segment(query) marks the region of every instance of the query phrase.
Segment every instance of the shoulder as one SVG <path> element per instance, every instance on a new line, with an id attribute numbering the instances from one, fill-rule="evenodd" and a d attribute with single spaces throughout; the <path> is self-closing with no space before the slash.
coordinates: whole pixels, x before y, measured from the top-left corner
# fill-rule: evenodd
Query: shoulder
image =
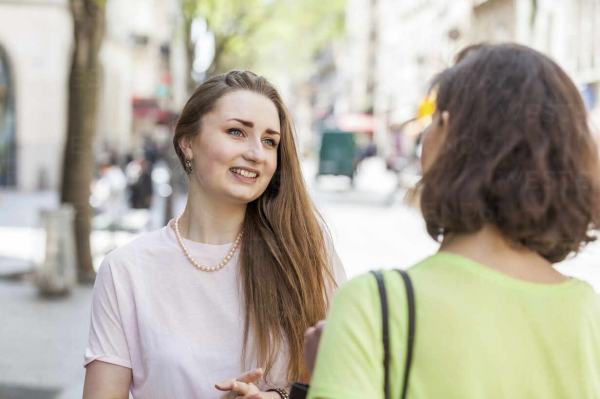
<path id="1" fill-rule="evenodd" d="M 573 287 L 576 293 L 576 296 L 579 302 L 585 305 L 585 307 L 588 311 L 594 315 L 594 318 L 600 319 L 600 295 L 588 282 L 577 279 L 573 279 Z"/>
<path id="2" fill-rule="evenodd" d="M 376 280 L 374 276 L 368 272 L 351 279 L 340 287 L 334 296 L 331 308 L 327 317 L 327 321 L 325 333 L 329 335 L 333 335 L 337 337 L 334 341 L 337 341 L 348 334 L 355 336 L 360 335 L 366 342 L 370 342 L 370 337 L 377 336 L 381 323 L 380 305 Z"/>
<path id="3" fill-rule="evenodd" d="M 355 277 L 349 280 L 344 286 L 347 290 L 355 292 L 365 294 L 372 293 L 377 286 L 376 279 L 373 272 L 366 272 Z M 390 271 L 381 271 L 382 275 L 387 275 Z"/>
<path id="4" fill-rule="evenodd" d="M 157 259 L 164 255 L 165 250 L 165 246 L 169 245 L 164 233 L 163 229 L 153 231 L 140 234 L 126 244 L 119 247 L 106 254 L 100 267 L 99 272 L 101 275 L 102 269 L 110 269 L 110 274 L 131 272 L 138 267 L 140 263 L 140 259 Z M 144 264 L 148 264 L 146 261 Z"/>
<path id="5" fill-rule="evenodd" d="M 375 300 L 378 300 L 378 292 L 376 280 L 372 273 L 365 273 L 351 279 L 340 286 L 334 298 L 333 305 L 337 307 L 355 306 L 362 307 L 370 307 Z"/>
<path id="6" fill-rule="evenodd" d="M 383 277 L 384 285 L 387 291 L 391 291 L 398 285 L 404 285 L 398 271 L 393 269 L 368 272 L 355 277 L 351 279 L 341 286 L 336 296 L 346 296 L 350 299 L 354 297 L 362 301 L 368 298 L 379 301 L 379 290 L 377 280 L 375 273 L 379 274 Z M 414 273 L 412 268 L 408 271 L 410 276 Z"/>
<path id="7" fill-rule="evenodd" d="M 141 233 L 126 244 L 119 247 L 108 253 L 106 257 L 113 261 L 118 261 L 125 260 L 137 255 L 163 247 L 168 244 L 167 239 L 164 233 L 164 228 L 163 228 L 149 232 Z"/>

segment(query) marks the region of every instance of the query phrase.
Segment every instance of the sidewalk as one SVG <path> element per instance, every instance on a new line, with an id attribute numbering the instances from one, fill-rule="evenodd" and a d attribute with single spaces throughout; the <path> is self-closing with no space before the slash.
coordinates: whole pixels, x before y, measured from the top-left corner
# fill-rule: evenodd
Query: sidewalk
<path id="1" fill-rule="evenodd" d="M 87 338 L 92 287 L 76 287 L 70 296 L 50 300 L 40 298 L 32 283 L 25 281 L 0 281 L 0 303 L 2 303 L 2 319 L 9 322 L 1 323 L 0 332 L 0 398 L 63 399 L 81 398 L 84 374 L 82 363 Z"/>
<path id="2" fill-rule="evenodd" d="M 32 280 L 32 272 L 37 265 L 44 261 L 45 236 L 39 212 L 45 209 L 56 209 L 58 205 L 58 194 L 53 192 L 31 192 L 0 191 L 0 301 L 1 305 L 0 344 L 0 399 L 81 399 L 85 371 L 83 367 L 83 354 L 87 342 L 92 286 L 77 286 L 69 296 L 50 299 L 40 297 Z M 106 252 L 131 240 L 136 234 L 131 232 L 121 231 L 114 232 L 94 231 L 91 238 L 95 266 L 99 264 Z M 151 224 L 157 223 L 160 216 L 162 203 L 158 202 L 150 212 Z M 176 208 L 182 206 L 178 201 Z"/>

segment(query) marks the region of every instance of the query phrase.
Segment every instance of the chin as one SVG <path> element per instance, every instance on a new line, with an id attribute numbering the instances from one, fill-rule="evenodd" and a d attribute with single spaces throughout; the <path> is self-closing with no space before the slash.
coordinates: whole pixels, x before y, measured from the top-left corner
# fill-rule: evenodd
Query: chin
<path id="1" fill-rule="evenodd" d="M 230 198 L 232 202 L 234 202 L 242 204 L 247 204 L 259 198 L 264 192 L 264 189 L 263 191 L 257 192 L 232 192 L 228 193 L 228 197 Z"/>

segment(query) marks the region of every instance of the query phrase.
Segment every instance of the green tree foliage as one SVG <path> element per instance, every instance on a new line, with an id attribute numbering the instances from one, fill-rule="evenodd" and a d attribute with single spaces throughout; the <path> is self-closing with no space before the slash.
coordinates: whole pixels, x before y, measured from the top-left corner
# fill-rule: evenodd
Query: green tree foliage
<path id="1" fill-rule="evenodd" d="M 339 0 L 293 0 L 285 1 L 280 2 L 276 15 L 272 19 L 260 32 L 257 42 L 263 44 L 255 47 L 256 55 L 254 66 L 262 73 L 269 75 L 284 73 L 291 77 L 304 78 L 313 73 L 315 57 L 343 33 L 345 0 Z"/>
<path id="2" fill-rule="evenodd" d="M 191 23 L 195 17 L 203 18 L 215 38 L 215 56 L 206 74 L 211 75 L 233 69 L 244 68 L 267 74 L 273 71 L 286 71 L 293 74 L 307 71 L 316 54 L 343 30 L 345 0 L 184 0 L 183 8 L 186 19 L 188 37 Z"/>

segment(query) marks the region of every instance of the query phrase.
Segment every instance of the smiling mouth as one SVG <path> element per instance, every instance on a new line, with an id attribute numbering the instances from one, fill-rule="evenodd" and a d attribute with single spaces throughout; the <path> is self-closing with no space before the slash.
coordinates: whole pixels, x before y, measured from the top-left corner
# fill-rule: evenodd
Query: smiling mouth
<path id="1" fill-rule="evenodd" d="M 243 168 L 231 168 L 230 171 L 235 174 L 246 178 L 254 179 L 258 177 L 259 173 L 255 171 L 248 170 Z"/>

